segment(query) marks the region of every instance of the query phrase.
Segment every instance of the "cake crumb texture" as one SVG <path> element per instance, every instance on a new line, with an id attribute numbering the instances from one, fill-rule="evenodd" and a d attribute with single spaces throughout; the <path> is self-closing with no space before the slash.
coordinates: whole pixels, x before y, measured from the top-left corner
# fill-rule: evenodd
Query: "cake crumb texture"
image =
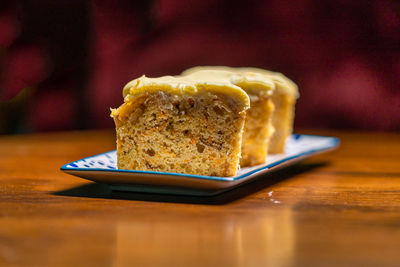
<path id="1" fill-rule="evenodd" d="M 245 110 L 226 94 L 213 93 L 209 91 L 193 95 L 176 93 L 163 90 L 154 90 L 136 96 L 132 101 L 124 103 L 118 110 L 112 111 L 117 131 L 117 146 L 118 168 L 136 170 L 170 172 L 214 176 L 232 176 L 236 175 L 241 152 L 241 145 L 245 116 Z"/>

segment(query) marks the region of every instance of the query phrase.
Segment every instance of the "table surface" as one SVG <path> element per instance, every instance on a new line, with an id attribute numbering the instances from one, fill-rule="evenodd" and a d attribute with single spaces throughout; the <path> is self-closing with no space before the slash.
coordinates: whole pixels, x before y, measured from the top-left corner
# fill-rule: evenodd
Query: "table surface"
<path id="1" fill-rule="evenodd" d="M 62 173 L 59 169 L 61 165 L 85 157 L 114 149 L 115 144 L 113 131 L 55 133 L 0 137 L 0 266 L 7 266 L 249 266 L 400 266 L 400 135 L 396 134 L 305 130 L 297 132 L 302 133 L 338 136 L 342 141 L 338 150 L 313 157 L 299 164 L 215 197 L 192 197 L 113 192 L 105 185 L 98 184 Z"/>

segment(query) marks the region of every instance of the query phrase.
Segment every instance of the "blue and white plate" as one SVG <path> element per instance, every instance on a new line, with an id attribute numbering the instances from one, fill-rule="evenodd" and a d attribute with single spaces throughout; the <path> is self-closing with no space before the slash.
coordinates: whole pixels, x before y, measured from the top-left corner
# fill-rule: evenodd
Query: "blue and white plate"
<path id="1" fill-rule="evenodd" d="M 287 141 L 285 147 L 285 153 L 272 155 L 268 155 L 266 163 L 257 166 L 241 168 L 235 177 L 224 177 L 206 176 L 186 174 L 149 171 L 129 170 L 117 169 L 117 162 L 116 151 L 112 151 L 82 159 L 69 163 L 61 167 L 61 170 L 69 174 L 97 182 L 102 183 L 109 184 L 113 190 L 124 191 L 142 192 L 204 196 L 218 194 L 271 171 L 291 165 L 310 156 L 334 149 L 339 145 L 339 139 L 331 137 L 293 134 Z"/>

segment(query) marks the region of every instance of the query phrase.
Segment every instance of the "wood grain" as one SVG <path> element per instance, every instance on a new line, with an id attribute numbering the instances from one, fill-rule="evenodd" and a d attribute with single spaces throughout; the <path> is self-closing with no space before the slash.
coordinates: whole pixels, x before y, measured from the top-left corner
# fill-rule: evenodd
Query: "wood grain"
<path id="1" fill-rule="evenodd" d="M 74 132 L 0 137 L 0 266 L 344 266 L 399 266 L 400 259 L 400 134 L 320 131 L 308 130 L 301 133 L 329 135 L 340 137 L 342 142 L 340 149 L 330 153 L 317 156 L 291 168 L 266 176 L 255 182 L 212 198 L 187 197 L 111 192 L 107 186 L 93 183 L 63 173 L 58 169 L 65 163 L 115 148 L 114 134 L 110 131 L 96 132 Z"/>

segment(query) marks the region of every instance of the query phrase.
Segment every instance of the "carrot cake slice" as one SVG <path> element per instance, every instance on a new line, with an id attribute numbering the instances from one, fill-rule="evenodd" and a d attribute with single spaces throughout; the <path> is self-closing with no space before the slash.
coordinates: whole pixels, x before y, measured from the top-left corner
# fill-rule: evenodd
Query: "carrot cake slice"
<path id="1" fill-rule="evenodd" d="M 128 83 L 123 90 L 124 102 L 118 109 L 112 109 L 111 115 L 115 121 L 117 136 L 117 148 L 118 168 L 122 169 L 169 172 L 216 176 L 232 176 L 236 175 L 241 152 L 242 136 L 246 113 L 250 102 L 246 93 L 239 87 L 229 83 L 217 82 L 204 82 L 184 77 L 178 77 L 166 76 L 158 78 L 150 78 L 143 76 Z"/>
<path id="2" fill-rule="evenodd" d="M 216 69 L 204 67 L 194 68 L 185 71 L 182 75 L 198 80 L 209 81 L 216 81 L 229 82 L 242 88 L 248 95 L 250 99 L 250 108 L 246 113 L 246 119 L 244 129 L 242 145 L 242 157 L 239 165 L 243 167 L 256 165 L 264 163 L 267 155 L 270 138 L 273 132 L 273 128 L 271 122 L 272 115 L 274 108 L 271 98 L 275 85 L 271 79 L 261 74 L 252 72 L 233 72 L 228 69 Z"/>

